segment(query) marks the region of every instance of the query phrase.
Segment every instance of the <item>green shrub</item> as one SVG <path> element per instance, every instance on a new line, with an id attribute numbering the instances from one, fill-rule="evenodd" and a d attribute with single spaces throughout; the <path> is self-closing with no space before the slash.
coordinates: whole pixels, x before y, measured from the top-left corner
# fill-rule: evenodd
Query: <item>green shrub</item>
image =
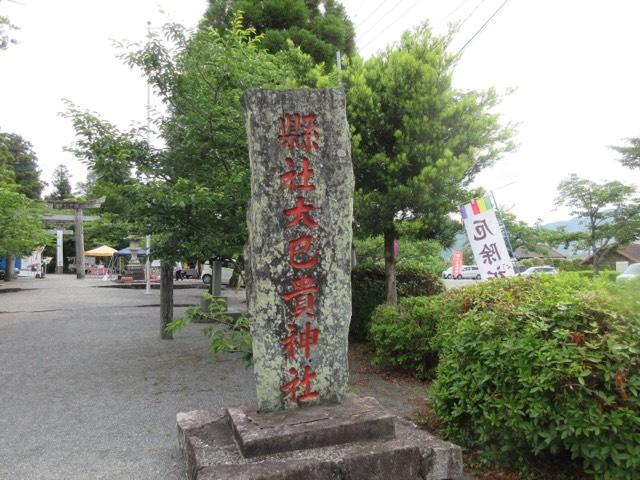
<path id="1" fill-rule="evenodd" d="M 370 329 L 370 335 L 375 351 L 374 364 L 395 366 L 413 373 L 419 378 L 425 380 L 431 377 L 433 369 L 437 363 L 438 353 L 434 343 L 438 321 L 445 315 L 458 315 L 462 312 L 458 303 L 448 301 L 446 296 L 441 295 L 430 297 L 409 297 L 400 300 L 397 308 L 386 304 L 378 306 L 373 314 Z"/>
<path id="2" fill-rule="evenodd" d="M 549 265 L 554 267 L 559 270 L 565 272 L 574 272 L 578 271 L 591 272 L 593 267 L 589 264 L 583 264 L 583 259 L 551 258 L 531 258 L 522 260 L 519 263 L 525 267 Z M 599 269 L 608 271 L 615 270 L 615 266 L 611 264 L 602 264 Z"/>
<path id="3" fill-rule="evenodd" d="M 604 271 L 600 271 L 599 278 L 606 281 L 613 282 L 619 274 L 619 272 L 612 270 L 606 270 Z M 583 278 L 593 279 L 594 277 L 592 270 L 582 271 L 575 272 L 576 274 L 585 277 Z"/>
<path id="4" fill-rule="evenodd" d="M 384 267 L 380 265 L 359 265 L 352 270 L 352 316 L 350 326 L 350 336 L 357 340 L 364 340 L 368 338 L 369 326 L 371 316 L 375 308 L 386 301 Z M 438 294 L 444 291 L 444 285 L 440 279 L 423 266 L 412 262 L 406 262 L 401 265 L 397 265 L 396 272 L 396 278 L 399 298 L 414 296 L 426 296 Z"/>
<path id="5" fill-rule="evenodd" d="M 555 277 L 545 276 L 485 282 L 456 294 L 464 312 L 457 320 L 447 316 L 439 325 L 437 337 L 433 345 L 441 351 L 437 374 L 431 393 L 435 408 L 445 434 L 469 447 L 480 449 L 488 459 L 518 463 L 530 455 L 567 455 L 582 462 L 585 471 L 600 479 L 640 479 L 640 308 L 640 283 L 614 287 L 602 281 L 591 281 L 573 273 Z"/>

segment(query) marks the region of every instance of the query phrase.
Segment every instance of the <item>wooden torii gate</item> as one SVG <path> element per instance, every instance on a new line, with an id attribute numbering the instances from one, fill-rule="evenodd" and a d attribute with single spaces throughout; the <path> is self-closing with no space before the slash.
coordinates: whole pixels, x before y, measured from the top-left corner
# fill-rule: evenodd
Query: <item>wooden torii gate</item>
<path id="1" fill-rule="evenodd" d="M 91 216 L 83 217 L 83 209 L 99 208 L 105 202 L 105 196 L 97 199 L 85 201 L 50 200 L 46 202 L 48 207 L 52 209 L 70 209 L 74 210 L 74 215 L 54 214 L 46 214 L 43 216 L 45 223 L 59 227 L 64 228 L 65 225 L 73 224 L 75 233 L 76 271 L 77 279 L 85 279 L 84 264 L 84 242 L 83 221 L 97 220 L 100 217 Z M 60 240 L 57 254 L 62 256 Z"/>

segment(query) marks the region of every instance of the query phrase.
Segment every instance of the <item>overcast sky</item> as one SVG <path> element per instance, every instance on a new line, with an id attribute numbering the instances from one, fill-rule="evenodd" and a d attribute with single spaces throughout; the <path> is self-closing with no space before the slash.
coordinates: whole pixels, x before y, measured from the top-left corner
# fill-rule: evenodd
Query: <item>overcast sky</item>
<path id="1" fill-rule="evenodd" d="M 617 154 L 607 146 L 621 144 L 625 137 L 640 136 L 640 65 L 638 59 L 640 2 L 632 0 L 536 0 L 511 0 L 466 48 L 454 74 L 455 86 L 462 89 L 484 89 L 492 86 L 503 92 L 515 88 L 498 109 L 505 121 L 518 124 L 517 149 L 478 177 L 477 184 L 495 192 L 498 202 L 532 224 L 540 217 L 546 222 L 568 218 L 565 210 L 555 210 L 553 204 L 557 184 L 571 172 L 595 180 L 620 180 L 640 187 L 640 173 L 623 169 L 616 160 Z M 65 163 L 73 175 L 73 183 L 84 180 L 86 168 L 62 148 L 75 140 L 69 121 L 59 116 L 64 109 L 63 98 L 83 108 L 89 108 L 124 129 L 132 123 L 146 121 L 146 85 L 140 74 L 121 64 L 111 40 L 143 40 L 148 20 L 156 27 L 169 20 L 194 27 L 207 6 L 206 0 L 57 0 L 0 0 L 0 13 L 7 14 L 20 29 L 13 34 L 19 43 L 0 53 L 0 130 L 19 134 L 32 143 L 47 182 L 57 164 Z M 504 1 L 498 0 L 347 0 L 342 1 L 355 25 L 359 52 L 366 58 L 399 38 L 402 31 L 428 20 L 436 32 L 445 33 L 448 22 L 464 22 L 450 48 L 457 52 Z"/>

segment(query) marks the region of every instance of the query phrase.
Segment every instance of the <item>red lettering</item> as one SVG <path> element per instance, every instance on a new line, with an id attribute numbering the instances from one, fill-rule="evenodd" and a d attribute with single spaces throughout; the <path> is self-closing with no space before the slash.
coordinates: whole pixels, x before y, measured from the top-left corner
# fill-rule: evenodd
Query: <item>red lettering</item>
<path id="1" fill-rule="evenodd" d="M 291 169 L 280 176 L 281 183 L 280 188 L 282 191 L 287 189 L 292 193 L 294 193 L 294 189 L 301 191 L 312 191 L 316 189 L 315 185 L 308 183 L 313 171 L 310 167 L 309 159 L 305 157 L 303 159 L 303 168 L 302 172 L 297 173 L 294 168 L 294 160 L 288 157 L 285 160 L 290 168 Z M 295 182 L 296 178 L 302 180 L 302 184 L 296 184 Z"/>
<path id="2" fill-rule="evenodd" d="M 287 325 L 290 334 L 279 341 L 283 346 L 282 351 L 290 360 L 294 360 L 296 349 L 302 349 L 304 352 L 304 356 L 308 361 L 311 356 L 311 348 L 317 346 L 320 332 L 320 329 L 312 329 L 311 322 L 305 322 L 305 329 L 300 333 L 296 324 L 291 324 Z"/>
<path id="3" fill-rule="evenodd" d="M 315 277 L 308 275 L 300 275 L 302 276 L 292 279 L 292 285 L 293 289 L 291 292 L 283 294 L 283 298 L 288 301 L 294 298 L 306 295 L 312 295 L 318 292 L 319 288 L 316 284 Z"/>
<path id="4" fill-rule="evenodd" d="M 295 150 L 295 145 L 296 137 L 300 135 L 300 116 L 297 112 L 293 114 L 285 114 L 284 118 L 280 118 L 280 125 L 278 137 L 282 149 L 288 148 L 291 150 Z"/>
<path id="5" fill-rule="evenodd" d="M 298 255 L 307 253 L 311 247 L 312 237 L 310 236 L 302 236 L 289 242 L 289 258 L 291 266 L 296 269 L 306 269 L 311 268 L 316 265 L 318 254 L 316 250 L 312 258 L 306 261 L 297 261 L 295 257 Z"/>
<path id="6" fill-rule="evenodd" d="M 304 355 L 307 360 L 310 360 L 310 355 L 311 347 L 314 347 L 318 345 L 318 341 L 320 330 L 311 328 L 311 322 L 305 322 L 305 330 L 299 334 L 298 341 L 298 347 L 304 350 Z"/>
<path id="7" fill-rule="evenodd" d="M 320 136 L 317 130 L 318 126 L 316 116 L 313 114 L 307 114 L 302 117 L 303 123 L 303 137 L 300 142 L 300 147 L 309 152 L 313 149 L 318 149 L 318 143 L 314 140 L 317 140 Z"/>
<path id="8" fill-rule="evenodd" d="M 281 183 L 280 190 L 284 190 L 288 188 L 291 193 L 293 193 L 295 188 L 295 184 L 294 182 L 296 175 L 294 168 L 294 160 L 288 157 L 285 160 L 289 166 L 290 170 L 281 175 L 280 176 Z"/>
<path id="9" fill-rule="evenodd" d="M 280 340 L 280 343 L 283 345 L 282 352 L 289 356 L 289 360 L 293 360 L 295 356 L 295 345 L 298 335 L 298 329 L 297 325 L 293 324 L 288 324 L 287 328 L 291 333 L 285 338 Z"/>
<path id="10" fill-rule="evenodd" d="M 298 370 L 294 368 L 290 368 L 289 373 L 295 378 L 281 387 L 281 392 L 290 394 L 290 399 L 292 403 L 296 404 L 299 402 L 305 402 L 313 399 L 318 398 L 318 393 L 311 390 L 311 381 L 316 379 L 316 373 L 311 371 L 311 367 L 307 365 L 304 368 L 304 375 L 301 380 L 298 376 Z M 298 397 L 297 393 L 300 386 L 304 387 L 304 394 Z"/>
<path id="11" fill-rule="evenodd" d="M 296 225 L 301 222 L 311 228 L 317 228 L 317 223 L 309 216 L 308 212 L 312 212 L 314 210 L 314 206 L 311 204 L 305 204 L 303 196 L 298 196 L 296 202 L 296 207 L 291 208 L 284 211 L 285 216 L 294 218 L 287 224 L 287 227 L 291 227 Z"/>

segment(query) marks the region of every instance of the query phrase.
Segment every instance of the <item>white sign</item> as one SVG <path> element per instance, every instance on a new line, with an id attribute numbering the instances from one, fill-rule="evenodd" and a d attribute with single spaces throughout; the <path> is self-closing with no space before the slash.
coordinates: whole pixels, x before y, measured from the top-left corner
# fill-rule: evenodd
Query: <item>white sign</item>
<path id="1" fill-rule="evenodd" d="M 475 260 L 480 272 L 482 279 L 507 277 L 515 275 L 512 259 L 511 259 L 503 237 L 501 229 L 495 214 L 495 210 L 491 209 L 480 213 L 468 215 L 463 221 Z"/>

